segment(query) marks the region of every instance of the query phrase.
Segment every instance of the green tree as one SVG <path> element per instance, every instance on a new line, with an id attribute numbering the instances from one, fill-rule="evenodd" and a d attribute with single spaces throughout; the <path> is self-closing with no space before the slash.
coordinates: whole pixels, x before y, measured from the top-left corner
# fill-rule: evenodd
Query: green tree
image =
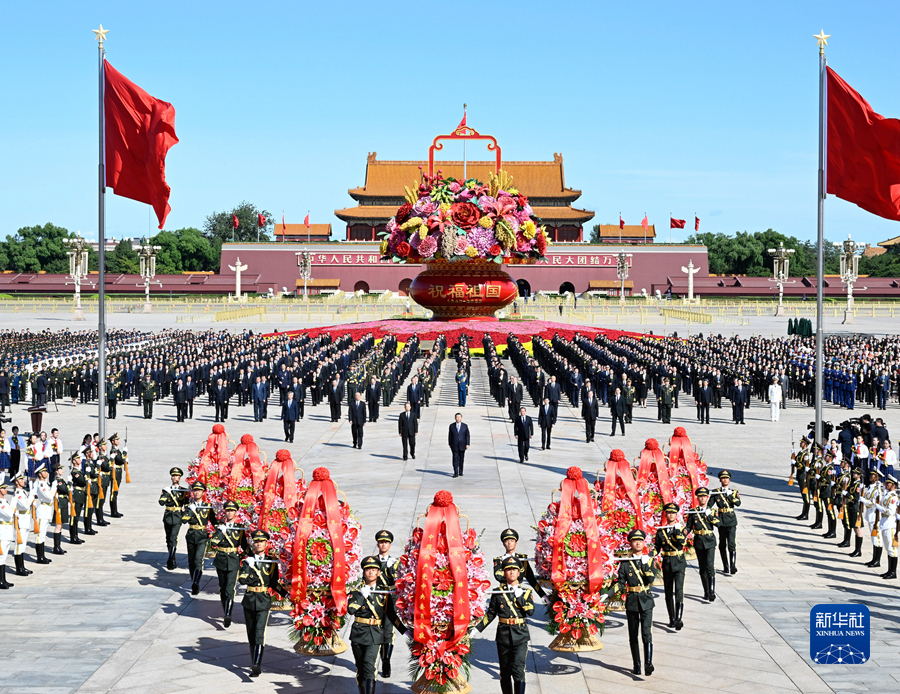
<path id="1" fill-rule="evenodd" d="M 208 216 L 205 221 L 203 232 L 209 240 L 218 239 L 223 242 L 229 242 L 233 240 L 237 242 L 248 242 L 257 241 L 257 232 L 259 232 L 259 241 L 269 241 L 269 230 L 274 227 L 274 219 L 268 211 L 262 210 L 247 201 L 243 201 L 233 209 L 214 213 Z M 262 214 L 266 222 L 263 227 L 258 229 L 258 214 Z M 234 229 L 233 222 L 233 216 L 238 218 L 238 227 Z"/>
<path id="2" fill-rule="evenodd" d="M 601 224 L 596 224 L 592 226 L 589 242 L 595 244 L 602 243 L 601 234 Z"/>
<path id="3" fill-rule="evenodd" d="M 156 266 L 157 273 L 162 274 L 178 274 L 182 272 L 183 268 L 181 254 L 179 248 L 179 238 L 175 233 L 167 231 L 161 231 L 151 239 L 151 243 L 161 247 L 157 253 Z"/>
<path id="4" fill-rule="evenodd" d="M 114 251 L 105 256 L 107 272 L 129 274 L 138 274 L 140 271 L 140 259 L 138 253 L 133 249 L 131 239 L 122 239 L 117 245 Z"/>
<path id="5" fill-rule="evenodd" d="M 214 271 L 218 263 L 218 253 L 214 258 L 211 241 L 204 236 L 200 230 L 192 227 L 180 229 L 174 232 L 178 239 L 178 250 L 181 258 L 182 270 L 187 271 L 201 272 Z"/>
<path id="6" fill-rule="evenodd" d="M 64 274 L 68 272 L 68 260 L 63 239 L 75 237 L 67 229 L 48 223 L 42 226 L 21 227 L 14 236 L 7 235 L 0 261 L 4 270 L 35 273 L 41 271 Z"/>

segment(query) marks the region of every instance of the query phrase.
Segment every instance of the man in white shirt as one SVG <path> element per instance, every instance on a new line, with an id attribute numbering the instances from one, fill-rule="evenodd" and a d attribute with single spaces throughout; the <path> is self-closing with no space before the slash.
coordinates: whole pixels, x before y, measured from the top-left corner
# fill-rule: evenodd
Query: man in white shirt
<path id="1" fill-rule="evenodd" d="M 773 377 L 772 382 L 768 389 L 768 395 L 770 406 L 771 422 L 779 422 L 780 408 L 782 400 L 782 390 L 777 379 Z"/>

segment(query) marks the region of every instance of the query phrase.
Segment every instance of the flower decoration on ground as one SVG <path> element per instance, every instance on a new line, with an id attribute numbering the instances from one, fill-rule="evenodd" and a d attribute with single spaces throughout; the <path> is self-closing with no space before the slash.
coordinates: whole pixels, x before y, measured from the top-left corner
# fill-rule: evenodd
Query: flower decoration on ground
<path id="1" fill-rule="evenodd" d="M 635 471 L 631 468 L 622 450 L 613 449 L 606 464 L 605 476 L 602 480 L 598 477 L 595 488 L 601 495 L 601 506 L 603 513 L 602 525 L 604 534 L 610 534 L 615 552 L 627 552 L 630 546 L 627 540 L 627 534 L 633 529 L 638 528 L 646 532 L 648 525 L 655 527 L 652 509 L 649 505 L 650 499 L 640 492 L 637 486 Z"/>
<path id="2" fill-rule="evenodd" d="M 411 669 L 421 686 L 431 691 L 465 691 L 469 670 L 467 629 L 484 616 L 490 592 L 491 583 L 475 530 L 470 528 L 462 533 L 457 509 L 449 491 L 439 491 L 428 509 L 423 528 L 417 527 L 407 542 L 398 567 L 395 601 L 398 614 L 404 623 L 412 626 L 414 635 L 411 647 Z"/>
<path id="3" fill-rule="evenodd" d="M 390 220 L 382 233 L 382 256 L 395 262 L 417 262 L 434 260 L 461 261 L 477 258 L 503 263 L 516 259 L 539 259 L 544 257 L 549 241 L 544 227 L 540 226 L 527 199 L 514 187 L 512 178 L 501 171 L 486 184 L 470 178 L 464 181 L 444 177 L 440 171 L 434 176 L 423 173 L 421 182 L 411 190 L 407 187 L 407 200 Z"/>

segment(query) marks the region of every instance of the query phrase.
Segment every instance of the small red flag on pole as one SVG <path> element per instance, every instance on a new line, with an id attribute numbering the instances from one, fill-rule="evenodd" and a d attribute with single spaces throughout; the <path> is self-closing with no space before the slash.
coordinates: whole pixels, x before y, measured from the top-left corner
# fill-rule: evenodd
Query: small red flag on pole
<path id="1" fill-rule="evenodd" d="M 625 223 L 620 213 L 620 216 L 619 225 L 620 231 L 624 229 Z"/>
<path id="2" fill-rule="evenodd" d="M 232 219 L 233 228 L 236 229 L 239 227 L 239 221 L 235 214 L 233 212 Z"/>
<path id="3" fill-rule="evenodd" d="M 683 229 L 685 226 L 687 220 L 680 219 L 676 219 L 670 216 L 670 228 L 675 229 Z"/>
<path id="4" fill-rule="evenodd" d="M 309 214 L 308 212 L 304 219 L 304 223 L 307 228 L 309 228 L 310 224 L 309 219 Z"/>
<path id="5" fill-rule="evenodd" d="M 282 230 L 282 240 L 284 243 L 286 233 L 286 229 L 285 216 L 283 211 Z"/>
<path id="6" fill-rule="evenodd" d="M 700 223 L 699 216 L 698 218 L 695 214 L 695 231 L 698 232 L 699 230 Z"/>
<path id="7" fill-rule="evenodd" d="M 266 226 L 266 220 L 265 216 L 261 213 L 258 213 L 258 227 L 262 228 L 262 227 Z"/>
<path id="8" fill-rule="evenodd" d="M 458 125 L 456 130 L 466 127 L 467 123 L 467 108 L 465 104 L 464 105 L 464 114 L 462 119 Z"/>
<path id="9" fill-rule="evenodd" d="M 641 222 L 641 226 L 644 228 L 645 232 L 647 231 L 649 224 L 647 214 L 646 216 L 646 212 L 645 215 Z"/>

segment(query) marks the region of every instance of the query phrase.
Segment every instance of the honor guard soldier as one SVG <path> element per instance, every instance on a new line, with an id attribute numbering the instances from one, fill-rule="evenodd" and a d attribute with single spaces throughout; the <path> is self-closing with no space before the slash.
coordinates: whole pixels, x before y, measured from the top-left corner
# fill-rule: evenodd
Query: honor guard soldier
<path id="1" fill-rule="evenodd" d="M 707 487 L 699 487 L 695 493 L 698 503 L 698 508 L 688 511 L 685 532 L 693 534 L 693 547 L 697 556 L 699 573 L 704 591 L 703 599 L 711 602 L 716 599 L 715 590 L 715 570 L 714 557 L 716 546 L 716 539 L 714 527 L 720 522 L 716 511 L 708 507 L 709 491 Z"/>
<path id="2" fill-rule="evenodd" d="M 49 564 L 53 561 L 46 558 L 45 547 L 47 531 L 51 522 L 55 520 L 56 510 L 56 484 L 49 482 L 49 472 L 45 462 L 40 462 L 35 469 L 37 481 L 34 487 L 35 499 L 34 503 L 36 527 L 35 548 L 37 557 L 36 562 L 40 564 Z"/>
<path id="3" fill-rule="evenodd" d="M 144 419 L 152 419 L 153 413 L 153 405 L 156 394 L 156 383 L 150 379 L 148 374 L 145 379 L 141 384 L 141 391 L 140 393 L 143 406 Z"/>
<path id="4" fill-rule="evenodd" d="M 504 578 L 503 587 L 492 595 L 487 611 L 482 619 L 475 627 L 481 633 L 496 617 L 499 622 L 496 635 L 501 691 L 505 694 L 525 694 L 525 675 L 527 652 L 530 635 L 526 619 L 533 614 L 535 608 L 531 589 L 519 585 L 520 563 L 516 556 L 508 556 L 500 563 Z"/>
<path id="5" fill-rule="evenodd" d="M 825 454 L 825 462 L 821 471 L 819 483 L 819 496 L 828 525 L 827 531 L 822 537 L 826 539 L 831 539 L 836 537 L 836 531 L 837 513 L 834 506 L 833 499 L 835 484 L 835 473 L 833 461 L 834 455 L 832 451 L 828 450 Z"/>
<path id="6" fill-rule="evenodd" d="M 379 553 L 377 557 L 380 564 L 380 572 L 378 582 L 378 588 L 385 590 L 394 590 L 400 559 L 390 556 L 390 551 L 394 537 L 390 531 L 380 530 L 375 537 Z M 384 626 L 383 633 L 384 638 L 381 648 L 382 677 L 391 678 L 391 658 L 394 646 L 394 630 L 389 620 Z"/>
<path id="7" fill-rule="evenodd" d="M 101 438 L 97 445 L 98 449 L 95 471 L 98 473 L 98 477 L 100 488 L 100 492 L 97 499 L 94 501 L 96 524 L 101 527 L 109 525 L 109 522 L 105 521 L 103 508 L 106 501 L 110 494 L 112 475 L 112 467 L 107 450 L 107 441 Z"/>
<path id="8" fill-rule="evenodd" d="M 7 488 L 6 471 L 0 471 L 0 589 L 12 588 L 15 584 L 9 583 L 6 579 L 7 558 L 14 549 L 16 542 L 16 530 L 15 507 L 7 497 Z"/>
<path id="9" fill-rule="evenodd" d="M 122 485 L 124 473 L 127 463 L 127 451 L 119 447 L 119 435 L 115 432 L 109 439 L 111 449 L 109 455 L 109 464 L 114 475 L 115 483 L 110 498 L 110 516 L 114 518 L 120 518 L 124 516 L 118 511 L 118 495 Z"/>
<path id="10" fill-rule="evenodd" d="M 170 470 L 171 486 L 162 490 L 158 503 L 165 508 L 163 519 L 164 528 L 168 552 L 167 569 L 172 570 L 177 568 L 176 555 L 178 535 L 182 523 L 183 509 L 187 502 L 189 490 L 179 485 L 184 472 L 180 468 L 174 467 Z"/>
<path id="11" fill-rule="evenodd" d="M 247 539 L 246 527 L 233 525 L 239 507 L 235 501 L 226 501 L 223 506 L 225 522 L 217 528 L 210 541 L 210 545 L 215 552 L 213 564 L 217 572 L 220 592 L 220 597 L 224 612 L 224 627 L 230 627 L 237 583 L 238 574 L 242 557 L 251 553 Z"/>
<path id="12" fill-rule="evenodd" d="M 32 512 L 35 496 L 34 491 L 30 492 L 26 489 L 27 481 L 24 471 L 19 470 L 13 479 L 15 486 L 14 504 L 16 513 L 17 533 L 17 543 L 15 553 L 16 574 L 20 576 L 30 575 L 34 572 L 24 567 L 24 553 L 27 547 L 28 536 L 34 528 Z"/>
<path id="13" fill-rule="evenodd" d="M 804 437 L 800 441 L 800 451 L 792 454 L 792 459 L 793 477 L 795 477 L 801 492 L 802 506 L 801 514 L 796 517 L 795 520 L 808 520 L 808 516 L 810 504 L 810 498 L 808 484 L 808 476 L 810 469 L 810 465 L 811 453 L 809 447 L 810 442 L 808 438 Z"/>
<path id="14" fill-rule="evenodd" d="M 684 554 L 684 547 L 686 539 L 686 534 L 682 525 L 677 521 L 678 505 L 674 503 L 667 503 L 663 509 L 665 516 L 665 527 L 658 528 L 654 538 L 656 552 L 662 556 L 662 571 L 664 583 L 666 605 L 669 618 L 669 627 L 678 630 L 683 628 L 683 616 L 684 604 L 683 589 L 685 572 L 687 564 Z"/>
<path id="15" fill-rule="evenodd" d="M 638 639 L 640 633 L 644 649 L 644 670 L 646 675 L 651 675 L 655 669 L 652 663 L 652 633 L 653 597 L 650 589 L 656 577 L 653 561 L 650 556 L 643 554 L 646 535 L 641 529 L 634 529 L 628 535 L 628 540 L 631 544 L 632 556 L 619 559 L 617 582 L 625 593 L 625 604 L 630 646 L 633 662 L 633 674 L 641 675 L 640 645 Z"/>
<path id="16" fill-rule="evenodd" d="M 187 551 L 189 571 L 192 581 L 192 595 L 197 595 L 202 574 L 205 553 L 210 537 L 208 526 L 215 523 L 215 516 L 212 507 L 203 504 L 203 500 L 206 490 L 206 485 L 198 480 L 192 484 L 191 489 L 193 499 L 185 508 L 181 518 L 181 523 L 189 525 L 186 534 Z"/>
<path id="17" fill-rule="evenodd" d="M 83 543 L 77 535 L 77 521 L 73 524 L 72 514 L 74 510 L 73 497 L 71 485 L 63 476 L 64 465 L 60 462 L 54 464 L 56 471 L 54 480 L 57 484 L 57 506 L 58 514 L 56 518 L 57 522 L 54 535 L 54 546 L 53 553 L 58 555 L 57 546 L 61 549 L 62 535 L 62 526 L 66 523 L 69 527 L 69 544 L 79 544 Z"/>
<path id="18" fill-rule="evenodd" d="M 885 490 L 877 507 L 880 512 L 879 532 L 882 545 L 886 549 L 888 557 L 888 570 L 880 576 L 884 579 L 897 579 L 897 525 L 898 503 L 900 499 L 897 492 L 897 478 L 892 474 L 887 474 L 884 484 Z"/>
<path id="19" fill-rule="evenodd" d="M 358 590 L 351 592 L 348 598 L 348 614 L 355 616 L 350 633 L 351 646 L 356 666 L 356 680 L 360 694 L 375 694 L 376 660 L 387 638 L 391 638 L 385 633 L 390 623 L 402 632 L 406 632 L 406 628 L 397 616 L 392 595 L 382 592 L 380 585 L 381 562 L 377 556 L 367 556 L 361 562 L 364 585 Z"/>
<path id="20" fill-rule="evenodd" d="M 533 587 L 535 592 L 542 597 L 546 596 L 531 567 L 525 554 L 515 552 L 519 536 L 515 529 L 508 528 L 501 532 L 501 540 L 506 550 L 505 554 L 493 559 L 493 571 L 495 579 L 503 586 L 507 579 L 503 567 L 503 563 L 507 558 L 512 557 L 518 561 L 520 570 L 519 577 L 524 580 Z"/>
<path id="21" fill-rule="evenodd" d="M 814 444 L 812 454 L 813 458 L 807 481 L 810 500 L 815 508 L 815 514 L 814 523 L 809 527 L 812 529 L 822 529 L 822 523 L 824 516 L 824 508 L 823 501 L 819 496 L 819 489 L 822 478 L 822 473 L 824 466 L 824 462 L 821 456 L 821 448 L 818 444 Z"/>
<path id="22" fill-rule="evenodd" d="M 75 537 L 78 537 L 77 525 L 79 517 L 84 517 L 84 531 L 86 535 L 96 535 L 92 528 L 91 511 L 89 491 L 89 477 L 85 472 L 83 465 L 83 455 L 77 451 L 71 457 L 72 480 L 73 516 L 70 522 L 70 533 L 73 526 L 75 527 Z"/>
<path id="23" fill-rule="evenodd" d="M 735 509 L 742 504 L 737 490 L 730 487 L 731 473 L 727 470 L 721 470 L 718 475 L 721 484 L 716 496 L 716 503 L 719 520 L 718 530 L 719 534 L 719 550 L 723 563 L 725 574 L 732 575 L 737 573 L 736 562 L 736 530 L 738 522 Z"/>
<path id="24" fill-rule="evenodd" d="M 119 390 L 118 379 L 113 375 L 107 378 L 106 394 L 108 413 L 108 419 L 112 420 L 116 419 L 117 402 L 119 398 Z"/>
<path id="25" fill-rule="evenodd" d="M 252 664 L 251 677 L 259 677 L 265 644 L 265 635 L 271 607 L 270 591 L 275 591 L 282 597 L 286 597 L 288 592 L 281 584 L 277 559 L 266 555 L 269 536 L 265 531 L 257 530 L 252 535 L 252 555 L 244 560 L 238 576 L 238 582 L 247 586 L 242 602 L 246 628 L 251 652 Z"/>
<path id="26" fill-rule="evenodd" d="M 854 551 L 848 556 L 853 557 L 862 557 L 863 532 L 862 527 L 862 511 L 860 501 L 863 487 L 861 480 L 862 472 L 860 468 L 854 467 L 851 472 L 851 483 L 847 488 L 844 497 L 844 521 L 845 528 L 852 529 L 854 536 Z"/>
<path id="27" fill-rule="evenodd" d="M 869 473 L 869 484 L 862 492 L 860 501 L 864 527 L 872 539 L 873 547 L 873 558 L 864 565 L 873 568 L 880 567 L 880 562 L 883 550 L 878 526 L 878 522 L 880 513 L 877 507 L 884 492 L 880 479 L 882 473 L 876 468 L 870 468 Z"/>

